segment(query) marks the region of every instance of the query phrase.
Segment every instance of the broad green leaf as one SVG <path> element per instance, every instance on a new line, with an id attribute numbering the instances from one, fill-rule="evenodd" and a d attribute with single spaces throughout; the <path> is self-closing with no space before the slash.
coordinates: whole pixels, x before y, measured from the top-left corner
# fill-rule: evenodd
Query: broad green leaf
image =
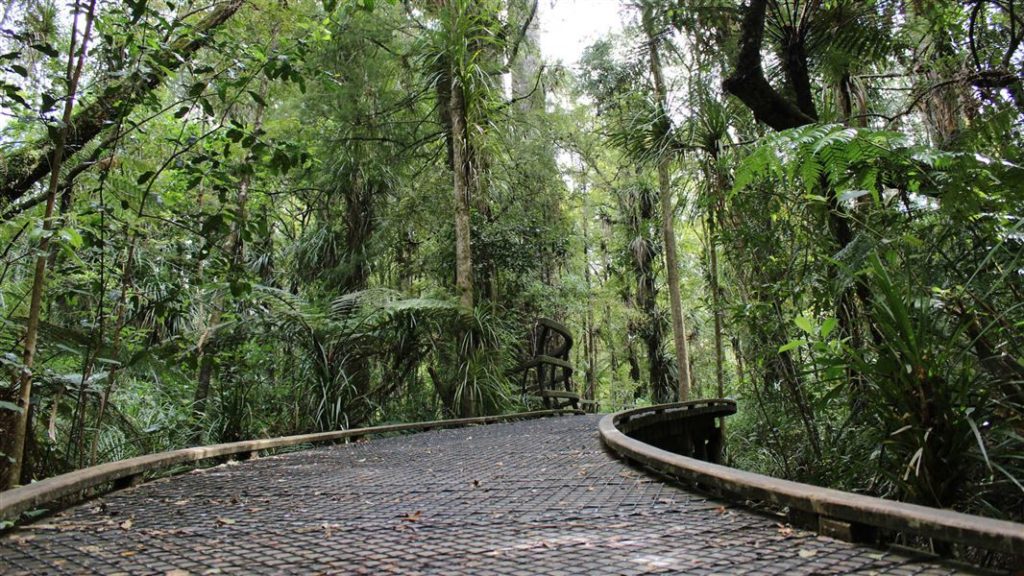
<path id="1" fill-rule="evenodd" d="M 799 316 L 793 320 L 797 327 L 809 334 L 813 334 L 815 330 L 814 324 L 812 320 L 807 318 L 803 316 Z"/>
<path id="2" fill-rule="evenodd" d="M 792 340 L 783 345 L 779 347 L 778 352 L 781 353 L 787 352 L 807 344 L 807 341 L 803 339 L 796 340 Z"/>
<path id="3" fill-rule="evenodd" d="M 838 320 L 835 318 L 827 318 L 822 322 L 820 329 L 820 334 L 823 339 L 827 339 L 836 327 L 838 324 Z"/>

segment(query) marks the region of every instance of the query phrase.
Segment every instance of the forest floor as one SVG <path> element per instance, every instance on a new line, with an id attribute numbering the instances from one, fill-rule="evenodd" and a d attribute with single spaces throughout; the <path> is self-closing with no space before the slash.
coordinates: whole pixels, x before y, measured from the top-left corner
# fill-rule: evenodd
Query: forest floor
<path id="1" fill-rule="evenodd" d="M 604 449 L 596 431 L 598 416 L 576 416 L 423 433 L 301 451 L 205 469 L 109 494 L 0 537 L 0 572 L 7 574 L 123 573 L 175 575 L 217 573 L 274 574 L 635 574 L 658 573 L 717 574 L 962 574 L 963 568 L 897 551 L 854 545 L 791 528 L 774 518 L 665 483 L 614 458 Z"/>

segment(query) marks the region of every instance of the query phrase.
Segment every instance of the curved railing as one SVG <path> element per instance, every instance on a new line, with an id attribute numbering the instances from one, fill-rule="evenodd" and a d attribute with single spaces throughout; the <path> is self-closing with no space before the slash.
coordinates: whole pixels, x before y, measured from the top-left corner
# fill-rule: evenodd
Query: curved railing
<path id="1" fill-rule="evenodd" d="M 476 425 L 565 414 L 579 414 L 583 412 L 571 410 L 546 410 L 506 415 L 399 424 L 245 441 L 182 449 L 148 455 L 102 464 L 46 479 L 0 493 L 0 520 L 14 520 L 24 512 L 64 499 L 79 500 L 86 496 L 86 491 L 110 485 L 115 489 L 136 484 L 145 474 L 185 464 L 193 464 L 206 460 L 236 456 L 246 459 L 263 452 L 304 445 L 353 440 L 368 436 L 409 431 L 418 431 Z"/>
<path id="2" fill-rule="evenodd" d="M 766 502 L 800 512 L 824 534 L 849 540 L 870 540 L 876 538 L 879 529 L 997 551 L 1024 557 L 1024 524 L 999 520 L 839 491 L 748 472 L 672 452 L 632 436 L 670 437 L 669 430 L 705 430 L 709 419 L 735 412 L 735 404 L 727 400 L 704 400 L 629 410 L 605 416 L 599 423 L 600 436 L 612 451 L 659 473 L 739 497 Z"/>
<path id="3" fill-rule="evenodd" d="M 736 413 L 736 402 L 725 399 L 711 399 L 681 403 L 659 405 L 620 412 L 615 422 L 616 428 L 628 437 L 672 453 L 716 463 L 720 462 L 724 443 L 722 429 L 719 424 L 720 419 Z"/>

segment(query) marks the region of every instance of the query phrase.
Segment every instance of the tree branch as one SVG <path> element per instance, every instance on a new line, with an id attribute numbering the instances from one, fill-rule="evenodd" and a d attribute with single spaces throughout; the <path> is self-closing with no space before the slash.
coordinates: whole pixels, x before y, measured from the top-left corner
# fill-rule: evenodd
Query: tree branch
<path id="1" fill-rule="evenodd" d="M 182 36 L 152 58 L 161 65 L 146 71 L 138 72 L 109 86 L 90 104 L 79 109 L 71 120 L 65 151 L 66 158 L 82 150 L 84 146 L 109 126 L 124 118 L 172 73 L 201 48 L 211 41 L 213 31 L 231 17 L 241 7 L 245 0 L 231 0 L 211 13 L 194 27 L 192 32 Z M 32 186 L 50 172 L 50 160 L 53 154 L 54 142 L 49 138 L 44 138 L 12 154 L 5 164 L 0 165 L 0 195 L 10 203 L 21 198 Z"/>
<path id="2" fill-rule="evenodd" d="M 741 31 L 740 47 L 733 73 L 723 83 L 723 88 L 741 100 L 753 113 L 755 118 L 776 130 L 784 130 L 812 123 L 814 119 L 781 95 L 771 86 L 765 77 L 761 60 L 761 49 L 763 42 L 767 0 L 751 0 L 747 8 L 743 21 Z"/>

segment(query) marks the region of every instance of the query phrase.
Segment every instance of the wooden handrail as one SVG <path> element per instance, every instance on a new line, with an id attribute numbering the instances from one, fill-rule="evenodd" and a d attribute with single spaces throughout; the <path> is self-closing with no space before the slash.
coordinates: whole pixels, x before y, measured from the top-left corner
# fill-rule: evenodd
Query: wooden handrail
<path id="1" fill-rule="evenodd" d="M 1024 524 L 850 493 L 766 476 L 675 454 L 649 445 L 629 437 L 617 426 L 643 414 L 667 413 L 674 412 L 684 419 L 693 408 L 713 406 L 731 401 L 711 400 L 664 405 L 620 412 L 605 416 L 599 423 L 600 434 L 606 446 L 621 456 L 639 463 L 661 474 L 704 485 L 739 497 L 769 502 L 780 507 L 789 507 L 817 516 L 821 525 L 832 520 L 895 531 L 1002 552 L 1017 556 L 1024 556 Z"/>
<path id="2" fill-rule="evenodd" d="M 178 465 L 240 454 L 252 454 L 260 451 L 273 450 L 305 444 L 314 444 L 367 436 L 415 430 L 426 430 L 495 423 L 510 420 L 536 418 L 566 414 L 583 414 L 575 410 L 545 410 L 514 414 L 388 425 L 219 444 L 210 446 L 188 448 L 153 454 L 97 465 L 46 479 L 0 493 L 0 520 L 14 520 L 23 513 L 64 497 L 83 493 L 89 489 Z"/>

